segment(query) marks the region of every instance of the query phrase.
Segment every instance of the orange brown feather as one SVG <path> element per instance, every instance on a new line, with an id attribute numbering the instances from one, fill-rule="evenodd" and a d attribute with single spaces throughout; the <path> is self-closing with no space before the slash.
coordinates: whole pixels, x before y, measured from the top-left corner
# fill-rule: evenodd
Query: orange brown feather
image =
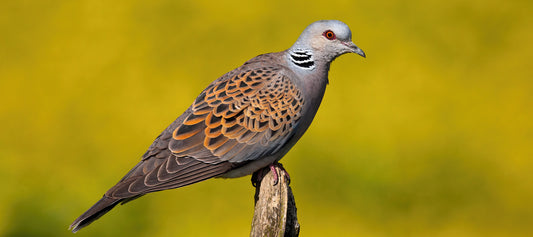
<path id="1" fill-rule="evenodd" d="M 199 160 L 203 160 L 199 153 L 205 154 L 206 150 L 223 161 L 239 162 L 261 158 L 249 156 L 250 152 L 243 152 L 245 157 L 237 156 L 241 150 L 255 148 L 262 145 L 265 152 L 270 148 L 282 145 L 283 141 L 300 119 L 303 100 L 301 93 L 290 80 L 281 74 L 279 68 L 266 67 L 252 70 L 248 70 L 212 84 L 196 99 L 191 108 L 191 112 L 185 119 L 173 132 L 173 139 L 170 143 L 170 149 L 177 157 L 186 156 L 194 157 Z"/>

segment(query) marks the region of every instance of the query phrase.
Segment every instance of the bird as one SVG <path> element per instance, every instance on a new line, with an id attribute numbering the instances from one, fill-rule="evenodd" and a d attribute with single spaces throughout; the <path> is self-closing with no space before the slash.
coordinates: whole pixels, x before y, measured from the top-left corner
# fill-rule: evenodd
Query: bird
<path id="1" fill-rule="evenodd" d="M 366 58 L 365 53 L 352 42 L 352 32 L 346 23 L 336 20 L 319 20 L 308 25 L 290 48 L 280 52 L 261 54 L 247 61 L 242 65 L 213 81 L 200 93 L 191 105 L 154 140 L 137 164 L 115 185 L 106 192 L 101 199 L 75 220 L 68 228 L 74 233 L 98 219 L 119 204 L 124 204 L 148 193 L 178 188 L 212 178 L 234 178 L 246 176 L 276 163 L 291 149 L 307 130 L 315 116 L 323 98 L 328 81 L 329 65 L 340 55 L 354 53 Z"/>

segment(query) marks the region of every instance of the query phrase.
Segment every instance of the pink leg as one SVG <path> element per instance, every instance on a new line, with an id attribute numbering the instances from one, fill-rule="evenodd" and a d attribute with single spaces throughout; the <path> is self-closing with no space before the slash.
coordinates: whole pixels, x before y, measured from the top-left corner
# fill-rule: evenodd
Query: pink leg
<path id="1" fill-rule="evenodd" d="M 280 163 L 276 162 L 271 164 L 268 167 L 272 173 L 274 177 L 274 181 L 273 186 L 277 185 L 279 181 L 279 175 L 276 169 L 276 166 L 280 168 L 283 172 L 289 184 L 290 182 L 290 177 L 288 173 Z M 266 167 L 257 171 L 253 174 L 251 179 L 252 183 L 252 184 L 255 188 L 259 182 L 260 183 L 263 178 L 266 174 L 265 169 L 267 168 Z"/>
<path id="2" fill-rule="evenodd" d="M 274 186 L 278 184 L 278 174 L 275 167 L 276 166 L 273 162 L 273 164 L 270 164 L 269 167 L 272 173 L 273 173 L 274 179 Z"/>

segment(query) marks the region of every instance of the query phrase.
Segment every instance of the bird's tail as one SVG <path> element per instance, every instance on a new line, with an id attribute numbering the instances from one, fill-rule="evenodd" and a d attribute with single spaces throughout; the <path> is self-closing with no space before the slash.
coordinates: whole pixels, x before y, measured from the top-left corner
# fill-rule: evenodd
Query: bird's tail
<path id="1" fill-rule="evenodd" d="M 69 226 L 69 230 L 75 233 L 82 228 L 88 225 L 99 218 L 105 214 L 117 205 L 126 200 L 120 199 L 114 199 L 107 197 L 104 195 L 101 199 L 85 212 L 80 216 Z"/>

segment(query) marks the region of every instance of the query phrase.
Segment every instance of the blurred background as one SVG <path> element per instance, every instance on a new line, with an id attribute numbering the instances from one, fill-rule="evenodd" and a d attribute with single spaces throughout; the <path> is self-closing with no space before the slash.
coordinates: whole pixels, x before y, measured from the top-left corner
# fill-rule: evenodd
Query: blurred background
<path id="1" fill-rule="evenodd" d="M 533 1 L 426 1 L 244 1 L 236 2 L 158 0 L 154 1 L 106 1 L 98 0 L 66 1 L 3 1 L 0 5 L 0 236 L 73 236 L 66 228 L 79 215 L 93 204 L 133 166 L 158 134 L 187 108 L 200 91 L 213 80 L 257 54 L 288 49 L 308 24 L 321 19 L 337 19 L 346 22 L 352 29 L 354 42 L 367 53 L 366 60 L 354 54 L 342 56 L 332 64 L 328 89 L 315 121 L 304 137 L 282 161 L 291 175 L 301 228 L 301 236 L 533 236 Z M 211 180 L 180 189 L 151 194 L 114 210 L 75 236 L 248 236 L 252 217 L 254 189 L 246 177 L 232 180 Z"/>

